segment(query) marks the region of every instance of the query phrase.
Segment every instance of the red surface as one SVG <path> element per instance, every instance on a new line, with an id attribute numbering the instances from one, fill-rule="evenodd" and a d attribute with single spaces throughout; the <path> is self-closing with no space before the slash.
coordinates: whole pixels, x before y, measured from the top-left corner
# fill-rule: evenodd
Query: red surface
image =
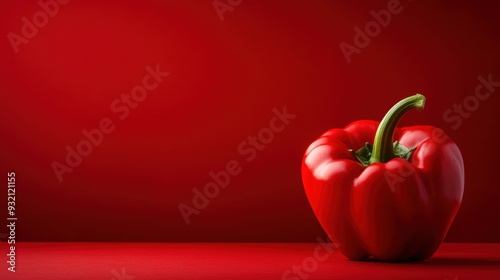
<path id="1" fill-rule="evenodd" d="M 369 12 L 386 9 L 389 0 L 365 1 L 243 1 L 220 21 L 211 0 L 195 1 L 122 0 L 118 1 L 72 0 L 60 7 L 59 12 L 15 53 L 6 34 L 23 32 L 23 17 L 30 19 L 41 9 L 37 1 L 0 0 L 0 156 L 0 179 L 10 170 L 18 172 L 18 241 L 293 241 L 312 242 L 323 233 L 307 201 L 300 178 L 300 163 L 306 147 L 326 130 L 360 119 L 380 120 L 389 107 L 403 97 L 419 92 L 428 97 L 427 108 L 420 113 L 413 112 L 403 119 L 401 126 L 424 124 L 440 127 L 460 146 L 465 160 L 466 180 L 463 203 L 449 232 L 447 241 L 500 242 L 498 167 L 498 154 L 493 152 L 500 141 L 498 115 L 500 100 L 498 88 L 454 129 L 455 121 L 445 120 L 443 114 L 473 95 L 480 75 L 500 80 L 499 1 L 401 1 L 402 11 L 348 63 L 339 47 L 340 42 L 354 43 L 355 27 L 363 27 L 374 18 Z M 212 180 L 208 173 L 223 170 L 230 159 L 238 161 L 243 169 L 187 227 L 178 209 L 180 203 L 192 204 L 193 188 L 201 189 Z M 73 148 L 83 139 L 82 130 L 97 128 L 102 118 L 110 118 L 117 127 L 60 183 L 50 165 L 55 161 L 64 162 L 68 145 Z M 109 108 L 112 103 L 141 83 L 147 66 L 157 66 L 171 74 L 124 120 Z M 284 108 L 298 116 L 249 162 L 249 155 L 238 153 L 238 145 L 268 126 L 275 108 Z M 0 234 L 6 233 L 3 223 L 6 191 L 0 191 Z"/>
<path id="2" fill-rule="evenodd" d="M 4 263 L 0 272 L 1 279 L 43 280 L 92 279 L 115 280 L 168 279 L 282 279 L 284 272 L 296 265 L 301 266 L 305 260 L 314 256 L 314 250 L 320 245 L 315 243 L 174 243 L 23 243 L 18 245 L 18 273 L 7 273 Z M 477 279 L 486 280 L 500 278 L 500 244 L 489 244 L 485 243 L 471 244 L 445 243 L 429 261 L 415 263 L 400 263 L 354 262 L 346 260 L 341 254 L 335 251 L 325 260 L 317 262 L 317 268 L 311 267 L 308 279 L 416 279 L 457 280 Z M 318 254 L 323 258 L 327 250 L 321 249 Z M 298 279 L 288 274 L 284 279 Z M 307 273 L 302 268 L 303 276 Z"/>

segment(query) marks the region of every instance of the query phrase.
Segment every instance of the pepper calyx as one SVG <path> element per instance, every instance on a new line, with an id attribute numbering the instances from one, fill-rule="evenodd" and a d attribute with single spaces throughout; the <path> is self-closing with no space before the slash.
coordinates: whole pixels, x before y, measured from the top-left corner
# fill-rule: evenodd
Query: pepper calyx
<path id="1" fill-rule="evenodd" d="M 372 154 L 373 146 L 367 141 L 364 146 L 356 151 L 349 149 L 349 150 L 364 167 L 370 166 L 370 159 Z M 399 141 L 394 141 L 393 146 L 394 153 L 396 158 L 402 158 L 411 161 L 412 156 L 414 151 L 415 151 L 416 147 L 408 148 L 400 143 Z"/>

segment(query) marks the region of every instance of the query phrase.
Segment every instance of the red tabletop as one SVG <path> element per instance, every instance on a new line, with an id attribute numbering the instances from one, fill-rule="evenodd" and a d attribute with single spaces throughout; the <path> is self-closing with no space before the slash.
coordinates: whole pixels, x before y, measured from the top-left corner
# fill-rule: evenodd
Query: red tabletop
<path id="1" fill-rule="evenodd" d="M 318 243 L 18 243 L 16 249 L 16 273 L 7 271 L 8 264 L 2 260 L 2 269 L 0 279 L 49 279 L 53 280 L 72 279 L 138 280 L 145 279 L 288 279 L 292 280 L 307 279 L 410 279 L 462 280 L 467 279 L 500 279 L 500 244 L 482 243 L 444 243 L 432 258 L 424 262 L 414 263 L 399 263 L 357 262 L 348 261 L 337 251 Z M 7 249 L 6 243 L 2 243 L 0 247 L 4 259 L 8 258 L 4 253 Z"/>

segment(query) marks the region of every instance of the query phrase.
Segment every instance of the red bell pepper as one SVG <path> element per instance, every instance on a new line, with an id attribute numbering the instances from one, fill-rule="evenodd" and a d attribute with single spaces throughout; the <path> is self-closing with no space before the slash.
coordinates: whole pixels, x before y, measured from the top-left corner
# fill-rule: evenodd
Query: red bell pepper
<path id="1" fill-rule="evenodd" d="M 464 185 L 464 166 L 461 154 L 455 143 L 440 129 L 430 126 L 414 126 L 396 129 L 399 120 L 410 109 L 422 110 L 426 101 L 423 95 L 417 94 L 402 100 L 392 107 L 380 122 L 366 120 L 353 122 L 343 129 L 331 129 L 310 145 L 304 156 L 302 164 L 302 178 L 307 197 L 319 222 L 332 241 L 339 244 L 340 251 L 350 260 L 365 260 L 371 257 L 381 261 L 413 261 L 424 260 L 432 256 L 444 239 L 462 200 Z"/>

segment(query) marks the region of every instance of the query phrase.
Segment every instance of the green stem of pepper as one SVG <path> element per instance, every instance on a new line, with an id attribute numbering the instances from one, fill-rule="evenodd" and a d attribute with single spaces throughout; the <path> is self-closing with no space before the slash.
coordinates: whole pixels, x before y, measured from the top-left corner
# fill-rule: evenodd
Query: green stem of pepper
<path id="1" fill-rule="evenodd" d="M 412 109 L 422 110 L 424 108 L 426 97 L 420 94 L 417 94 L 401 100 L 392 107 L 386 114 L 380 123 L 377 129 L 374 140 L 373 148 L 369 162 L 371 163 L 378 162 L 382 162 L 384 163 L 396 157 L 393 145 L 393 138 L 395 129 L 402 116 L 408 111 Z"/>

